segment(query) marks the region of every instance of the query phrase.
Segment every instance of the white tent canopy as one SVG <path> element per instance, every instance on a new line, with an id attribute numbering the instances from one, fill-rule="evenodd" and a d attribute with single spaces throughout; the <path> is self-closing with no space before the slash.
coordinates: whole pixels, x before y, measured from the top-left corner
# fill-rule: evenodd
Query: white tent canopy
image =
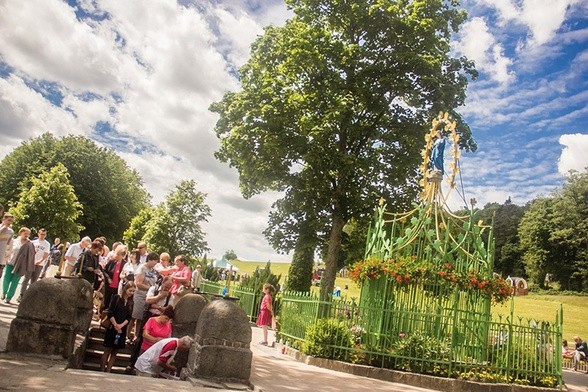
<path id="1" fill-rule="evenodd" d="M 227 260 L 223 257 L 219 260 L 214 260 L 213 265 L 215 267 L 225 269 L 232 269 L 233 271 L 237 271 L 240 269 L 239 268 L 232 264 Z"/>

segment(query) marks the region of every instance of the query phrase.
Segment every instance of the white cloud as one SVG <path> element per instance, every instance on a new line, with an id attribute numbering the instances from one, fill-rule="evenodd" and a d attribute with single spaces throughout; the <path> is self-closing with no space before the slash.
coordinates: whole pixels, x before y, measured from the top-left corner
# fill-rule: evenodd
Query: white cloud
<path id="1" fill-rule="evenodd" d="M 485 20 L 480 17 L 476 17 L 462 24 L 460 41 L 453 43 L 454 50 L 459 54 L 464 55 L 470 59 L 475 61 L 476 67 L 483 74 L 502 85 L 508 84 L 514 77 L 513 72 L 508 70 L 513 61 L 504 55 L 504 50 L 501 44 L 497 42 L 495 38 L 489 30 Z"/>
<path id="2" fill-rule="evenodd" d="M 588 134 L 565 134 L 560 136 L 559 143 L 564 146 L 558 164 L 559 173 L 563 174 L 567 174 L 569 170 L 574 170 L 582 172 L 588 167 L 588 154 L 585 152 L 588 151 Z"/>
<path id="3" fill-rule="evenodd" d="M 147 8 L 139 1 L 81 1 L 75 10 L 65 2 L 33 0 L 22 4 L 5 2 L 0 5 L 0 60 L 7 64 L 12 75 L 0 79 L 0 152 L 3 156 L 25 139 L 50 131 L 59 136 L 71 133 L 90 135 L 108 148 L 110 139 L 118 137 L 128 143 L 127 148 L 119 152 L 132 168 L 137 169 L 154 201 L 159 203 L 182 179 L 195 179 L 199 190 L 208 194 L 207 201 L 214 214 L 204 226 L 213 257 L 233 248 L 242 257 L 261 260 L 288 260 L 288 256 L 277 255 L 262 236 L 271 204 L 277 196 L 269 193 L 246 201 L 240 195 L 236 171 L 212 157 L 219 144 L 213 130 L 217 116 L 208 111 L 209 104 L 220 99 L 225 91 L 239 89 L 231 69 L 247 60 L 250 43 L 268 22 L 282 23 L 288 14 L 282 2 L 258 2 L 255 14 L 245 9 L 242 2 L 209 3 L 204 7 L 184 6 L 164 0 L 152 0 Z M 48 81 L 63 96 L 59 107 L 32 89 L 28 81 Z M 97 122 L 108 122 L 117 132 L 102 137 L 93 129 Z M 213 27 L 206 18 L 215 14 L 219 23 Z M 137 152 L 145 145 L 153 145 L 162 155 L 150 149 Z"/>
<path id="4" fill-rule="evenodd" d="M 107 94 L 118 86 L 121 61 L 113 52 L 113 32 L 77 22 L 73 9 L 64 2 L 54 1 L 31 0 L 26 2 L 3 2 L 0 18 L 0 44 L 3 60 L 30 77 L 37 79 L 45 79 L 68 85 L 68 87 L 78 91 L 92 90 L 101 94 Z"/>
<path id="5" fill-rule="evenodd" d="M 495 10 L 499 19 L 498 26 L 506 28 L 509 24 L 520 25 L 524 27 L 528 30 L 528 34 L 522 47 L 531 46 L 529 47 L 540 46 L 550 41 L 556 36 L 556 32 L 560 29 L 566 18 L 566 14 L 575 10 L 577 6 L 581 6 L 586 4 L 585 0 L 524 0 L 520 1 L 504 0 L 482 0 L 479 2 Z"/>

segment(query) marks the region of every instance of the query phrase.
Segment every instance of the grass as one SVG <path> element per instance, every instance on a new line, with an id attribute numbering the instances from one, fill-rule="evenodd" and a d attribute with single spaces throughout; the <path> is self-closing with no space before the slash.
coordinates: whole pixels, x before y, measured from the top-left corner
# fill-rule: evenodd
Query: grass
<path id="1" fill-rule="evenodd" d="M 560 304 L 563 304 L 564 319 L 563 326 L 563 338 L 571 342 L 574 335 L 578 335 L 588 341 L 588 296 L 573 296 L 531 294 L 527 296 L 514 297 L 514 316 L 542 321 L 554 322 L 556 315 L 560 308 Z M 342 288 L 341 294 L 348 299 L 354 298 L 359 299 L 360 289 L 351 279 L 338 277 L 334 285 Z M 234 260 L 233 264 L 239 268 L 239 273 L 253 273 L 257 267 L 265 268 L 266 262 L 249 262 Z M 290 263 L 270 263 L 271 271 L 277 275 L 281 275 L 282 284 L 289 270 Z M 495 317 L 499 315 L 510 316 L 510 302 L 501 306 L 493 306 L 492 310 Z M 312 291 L 318 294 L 320 287 L 313 287 Z"/>
<path id="2" fill-rule="evenodd" d="M 519 317 L 554 322 L 556 314 L 560 308 L 560 304 L 563 304 L 563 338 L 571 342 L 574 335 L 578 335 L 584 339 L 588 338 L 588 317 L 587 313 L 588 297 L 584 296 L 543 295 L 531 294 L 527 296 L 519 296 L 514 298 L 514 314 Z M 510 315 L 510 302 L 504 305 L 493 307 L 493 315 Z"/>
<path id="3" fill-rule="evenodd" d="M 234 265 L 239 269 L 238 273 L 241 274 L 246 273 L 250 275 L 258 268 L 262 269 L 266 267 L 267 262 L 253 262 L 234 260 L 230 263 Z M 270 268 L 272 273 L 276 275 L 281 275 L 280 283 L 283 283 L 290 267 L 290 263 L 270 263 Z"/>

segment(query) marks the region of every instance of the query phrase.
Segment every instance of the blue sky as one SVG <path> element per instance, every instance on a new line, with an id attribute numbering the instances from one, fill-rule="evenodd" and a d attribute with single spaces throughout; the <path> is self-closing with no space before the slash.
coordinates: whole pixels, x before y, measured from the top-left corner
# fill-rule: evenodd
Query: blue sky
<path id="1" fill-rule="evenodd" d="M 239 194 L 237 172 L 212 158 L 219 144 L 213 132 L 216 116 L 208 111 L 209 104 L 221 98 L 225 91 L 239 89 L 235 71 L 248 60 L 249 46 L 267 24 L 281 25 L 291 15 L 281 0 L 209 0 L 189 1 L 153 0 L 148 3 L 132 0 L 75 1 L 32 0 L 0 2 L 0 159 L 25 140 L 51 130 L 57 137 L 72 133 L 88 136 L 105 146 L 115 149 L 141 174 L 154 202 L 159 202 L 183 179 L 196 179 L 199 190 L 207 193 L 213 216 L 205 226 L 213 258 L 232 248 L 241 258 L 256 260 L 289 260 L 288 256 L 275 254 L 262 235 L 270 205 L 279 195 L 270 192 L 245 201 Z M 588 0 L 467 0 L 462 3 L 470 15 L 452 44 L 454 55 L 465 55 L 475 61 L 481 77 L 469 85 L 467 103 L 460 111 L 469 123 L 479 147 L 478 152 L 461 156 L 464 199 L 476 198 L 479 205 L 511 199 L 519 205 L 560 186 L 568 169 L 583 170 L 588 164 Z M 456 209 L 463 204 L 457 197 L 451 202 Z"/>

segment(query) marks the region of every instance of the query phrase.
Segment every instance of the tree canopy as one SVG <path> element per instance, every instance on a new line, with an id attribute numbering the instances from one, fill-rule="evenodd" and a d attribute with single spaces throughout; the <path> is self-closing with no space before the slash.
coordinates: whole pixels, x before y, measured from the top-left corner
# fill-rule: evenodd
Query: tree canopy
<path id="1" fill-rule="evenodd" d="M 237 255 L 234 250 L 231 249 L 226 251 L 223 257 L 227 260 L 232 261 L 230 260 L 235 260 L 238 258 Z"/>
<path id="2" fill-rule="evenodd" d="M 129 168 L 124 160 L 110 149 L 99 147 L 90 139 L 80 136 L 68 136 L 58 139 L 48 132 L 38 137 L 24 142 L 0 161 L 0 203 L 7 205 L 16 205 L 22 191 L 30 188 L 33 180 L 39 177 L 42 172 L 50 169 L 60 163 L 67 169 L 75 194 L 84 209 L 78 223 L 84 228 L 80 234 L 95 237 L 101 235 L 110 240 L 121 239 L 124 231 L 133 217 L 142 209 L 147 206 L 148 196 L 142 185 L 142 180 L 137 172 Z"/>
<path id="3" fill-rule="evenodd" d="M 152 215 L 145 225 L 145 232 L 142 239 L 156 252 L 167 252 L 172 255 L 185 254 L 195 258 L 210 250 L 205 239 L 205 234 L 201 226 L 210 217 L 210 207 L 205 204 L 205 194 L 196 190 L 196 182 L 192 180 L 184 180 L 167 196 L 165 201 L 161 203 L 152 211 Z"/>
<path id="4" fill-rule="evenodd" d="M 83 227 L 76 222 L 82 214 L 82 205 L 78 202 L 73 186 L 70 184 L 68 170 L 59 162 L 48 171 L 41 172 L 39 176 L 31 179 L 31 188 L 21 190 L 19 201 L 10 211 L 14 215 L 16 227 L 26 226 L 35 231 L 44 227 L 52 238 L 57 237 L 61 238 L 63 242 L 68 241 L 75 241 L 79 238 L 79 234 Z"/>
<path id="5" fill-rule="evenodd" d="M 408 203 L 417 193 L 416 177 L 424 135 L 429 120 L 442 110 L 450 112 L 457 121 L 461 147 L 468 150 L 476 148 L 469 129 L 455 109 L 464 102 L 468 75 L 476 77 L 473 64 L 464 58 L 452 58 L 449 53 L 451 35 L 465 19 L 464 11 L 453 7 L 454 1 L 435 0 L 403 2 L 388 0 L 287 0 L 294 15 L 283 27 L 268 27 L 252 46 L 251 58 L 240 70 L 241 92 L 227 92 L 221 101 L 213 104 L 210 109 L 220 115 L 215 129 L 222 145 L 214 155 L 238 169 L 242 193 L 246 197 L 268 190 L 285 191 L 281 208 L 274 209 L 275 219 L 286 223 L 277 238 L 299 238 L 301 220 L 311 220 L 318 225 L 317 234 L 322 241 L 328 241 L 328 250 L 321 294 L 326 298 L 332 292 L 344 225 L 350 220 L 370 214 L 380 196 L 400 205 Z M 296 240 L 276 247 L 293 249 Z"/>
<path id="6" fill-rule="evenodd" d="M 550 274 L 553 281 L 558 283 L 562 289 L 579 291 L 588 289 L 588 171 L 581 173 L 572 170 L 568 176 L 561 190 L 555 192 L 553 196 L 536 199 L 530 205 L 522 219 L 519 228 L 519 234 L 524 252 L 523 258 L 527 274 L 536 285 L 544 287 L 546 273 Z"/>

